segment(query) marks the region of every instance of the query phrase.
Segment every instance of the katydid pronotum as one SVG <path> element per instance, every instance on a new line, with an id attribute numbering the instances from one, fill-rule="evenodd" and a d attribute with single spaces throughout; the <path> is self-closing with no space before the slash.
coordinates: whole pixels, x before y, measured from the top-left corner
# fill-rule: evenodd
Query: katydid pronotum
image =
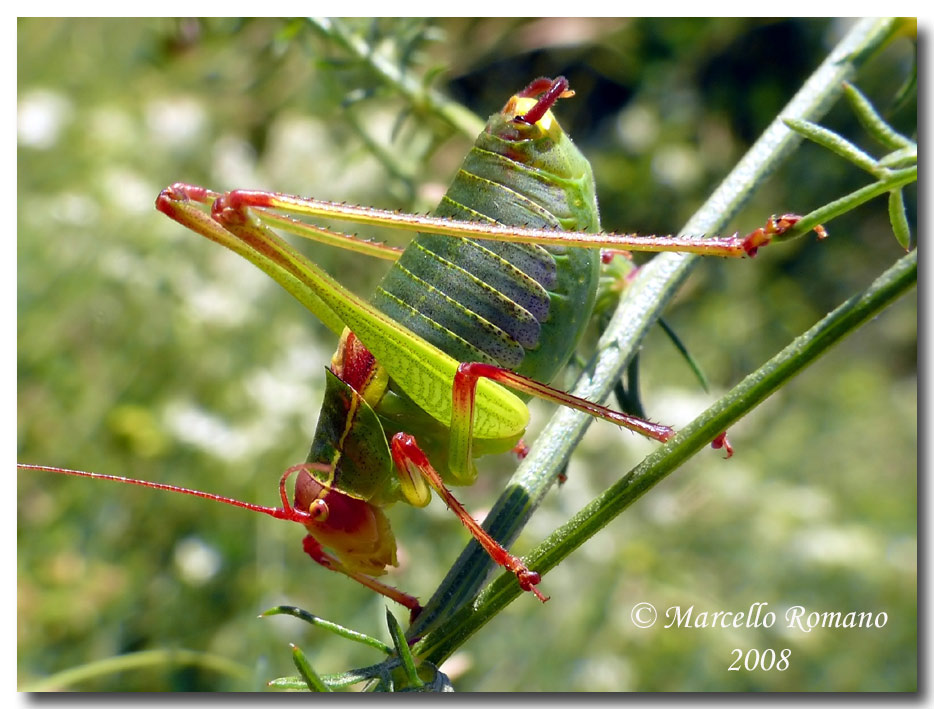
<path id="1" fill-rule="evenodd" d="M 747 236 L 726 238 L 652 237 L 601 232 L 591 166 L 563 131 L 550 110 L 558 100 L 572 95 L 565 78 L 535 80 L 490 118 L 432 218 L 258 191 L 215 192 L 188 184 L 175 184 L 160 193 L 155 206 L 177 222 L 243 256 L 271 276 L 341 338 L 328 370 L 325 397 L 308 460 L 287 470 L 279 481 L 281 507 L 265 507 L 185 488 L 120 477 L 34 465 L 19 467 L 118 481 L 204 497 L 303 524 L 307 531 L 303 548 L 317 563 L 346 575 L 418 613 L 419 600 L 375 579 L 396 563 L 396 543 L 383 509 L 397 500 L 424 507 L 434 489 L 496 562 L 514 574 L 520 586 L 544 601 L 539 575 L 489 536 L 452 495 L 447 485 L 469 485 L 477 478 L 473 457 L 515 449 L 530 417 L 523 398 L 537 396 L 577 409 L 663 442 L 673 430 L 569 395 L 547 385 L 571 357 L 594 305 L 602 250 L 684 251 L 729 257 L 748 256 L 796 223 L 794 214 L 775 218 Z M 277 235 L 273 228 L 395 262 L 370 301 L 357 297 Z M 403 252 L 311 224 L 298 217 L 326 218 L 412 230 L 419 234 Z M 296 475 L 292 504 L 286 486 L 290 476 Z M 713 445 L 728 445 L 721 434 Z"/>

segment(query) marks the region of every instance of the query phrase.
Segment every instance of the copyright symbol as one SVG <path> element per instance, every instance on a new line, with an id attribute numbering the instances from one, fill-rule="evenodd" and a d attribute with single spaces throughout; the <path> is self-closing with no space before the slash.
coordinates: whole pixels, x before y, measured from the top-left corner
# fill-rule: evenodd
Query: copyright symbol
<path id="1" fill-rule="evenodd" d="M 657 612 L 654 606 L 650 603 L 646 602 L 642 602 L 634 606 L 631 612 L 631 619 L 633 624 L 639 628 L 649 628 L 657 621 Z"/>

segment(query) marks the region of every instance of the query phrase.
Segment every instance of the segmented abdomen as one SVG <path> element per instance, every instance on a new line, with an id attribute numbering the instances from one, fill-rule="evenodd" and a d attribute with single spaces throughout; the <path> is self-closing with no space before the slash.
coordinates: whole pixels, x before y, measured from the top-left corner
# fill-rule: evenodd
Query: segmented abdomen
<path id="1" fill-rule="evenodd" d="M 594 250 L 546 248 L 539 246 L 418 234 L 381 283 L 372 301 L 380 310 L 458 360 L 487 362 L 515 370 L 548 381 L 569 357 L 592 307 L 599 265 L 599 253 Z M 435 214 L 454 219 L 562 229 L 594 229 L 596 215 L 590 224 L 579 225 L 570 201 L 581 201 L 574 181 L 563 180 L 494 152 L 473 147 Z"/>

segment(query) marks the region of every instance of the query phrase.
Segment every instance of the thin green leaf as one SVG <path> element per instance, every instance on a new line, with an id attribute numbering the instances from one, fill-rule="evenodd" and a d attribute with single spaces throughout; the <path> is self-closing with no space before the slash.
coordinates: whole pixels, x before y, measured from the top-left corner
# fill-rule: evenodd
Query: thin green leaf
<path id="1" fill-rule="evenodd" d="M 844 83 L 844 94 L 860 122 L 870 135 L 890 150 L 897 150 L 909 147 L 914 144 L 911 140 L 896 131 L 882 119 L 870 102 L 855 86 L 849 83 Z"/>
<path id="2" fill-rule="evenodd" d="M 309 18 L 310 25 L 360 60 L 365 61 L 384 82 L 394 88 L 398 93 L 407 98 L 414 109 L 429 112 L 439 117 L 467 137 L 473 140 L 483 129 L 485 123 L 470 110 L 436 91 L 424 87 L 420 79 L 408 72 L 402 71 L 392 59 L 382 55 L 363 39 L 355 35 L 339 20 L 331 18 Z"/>
<path id="3" fill-rule="evenodd" d="M 423 682 L 418 675 L 413 656 L 404 632 L 395 617 L 387 607 L 386 612 L 386 617 L 392 639 L 395 646 L 397 655 L 400 660 L 410 687 L 417 688 L 423 686 Z"/>
<path id="4" fill-rule="evenodd" d="M 798 238 L 818 224 L 826 223 L 835 218 L 850 211 L 860 205 L 886 193 L 917 181 L 917 167 L 887 172 L 885 177 L 821 207 L 806 215 L 788 232 L 775 239 L 776 243 L 782 242 Z"/>
<path id="5" fill-rule="evenodd" d="M 342 637 L 374 648 L 389 655 L 393 652 L 392 647 L 377 639 L 358 632 L 319 617 L 305 610 L 292 606 L 280 605 L 263 612 L 259 617 L 265 617 L 277 615 L 290 615 L 315 626 L 320 627 Z"/>
<path id="6" fill-rule="evenodd" d="M 309 690 L 315 692 L 330 692 L 332 691 L 321 679 L 311 666 L 301 649 L 293 644 L 291 644 L 293 661 Z"/>
<path id="7" fill-rule="evenodd" d="M 889 215 L 894 234 L 900 245 L 907 251 L 913 248 L 913 237 L 908 223 L 902 190 L 894 190 L 889 193 Z"/>
<path id="8" fill-rule="evenodd" d="M 837 154 L 878 178 L 881 176 L 877 160 L 840 135 L 828 129 L 807 120 L 789 118 L 784 121 L 791 129 L 808 139 Z"/>
<path id="9" fill-rule="evenodd" d="M 422 85 L 426 90 L 430 90 L 435 82 L 448 71 L 448 67 L 442 64 L 437 64 L 437 65 L 427 68 L 422 77 Z"/>
<path id="10" fill-rule="evenodd" d="M 346 114 L 349 127 L 357 134 L 371 154 L 380 162 L 389 175 L 401 181 L 405 186 L 410 195 L 414 194 L 415 172 L 412 166 L 404 164 L 397 156 L 396 152 L 387 149 L 369 134 L 354 110 L 348 110 Z M 392 128 L 394 133 L 396 129 Z"/>
<path id="11" fill-rule="evenodd" d="M 695 360 L 679 337 L 663 318 L 660 318 L 658 323 L 675 347 L 683 357 L 695 375 L 704 391 L 708 393 L 710 390 L 709 383 L 698 362 Z"/>
<path id="12" fill-rule="evenodd" d="M 917 51 L 912 53 L 913 65 L 911 70 L 903 83 L 896 92 L 889 110 L 893 112 L 900 110 L 917 92 Z M 915 39 L 917 35 L 917 31 L 915 26 Z M 917 22 L 915 17 L 915 23 Z"/>
<path id="13" fill-rule="evenodd" d="M 271 680 L 267 683 L 267 687 L 272 689 L 292 691 L 307 690 L 307 684 L 301 676 L 291 676 L 289 677 L 282 677 Z"/>
<path id="14" fill-rule="evenodd" d="M 618 381 L 614 387 L 614 393 L 620 408 L 624 412 L 642 418 L 646 418 L 643 406 L 640 398 L 638 373 L 639 369 L 639 358 L 637 354 L 632 361 L 626 371 L 626 381 L 625 386 L 622 380 Z"/>

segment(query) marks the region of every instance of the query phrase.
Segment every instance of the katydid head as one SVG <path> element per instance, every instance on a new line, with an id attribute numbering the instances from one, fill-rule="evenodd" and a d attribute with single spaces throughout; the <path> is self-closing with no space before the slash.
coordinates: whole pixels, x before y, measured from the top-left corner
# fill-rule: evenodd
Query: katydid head
<path id="1" fill-rule="evenodd" d="M 397 566 L 396 543 L 387 518 L 382 509 L 364 500 L 352 497 L 321 482 L 304 470 L 299 470 L 295 480 L 294 509 L 308 515 L 302 522 L 312 537 L 322 546 L 332 551 L 340 562 L 352 571 L 374 576 L 384 574 L 387 566 Z"/>
<path id="2" fill-rule="evenodd" d="M 490 159 L 491 170 L 504 173 L 496 179 L 502 182 L 515 168 L 516 163 L 526 166 L 542 181 L 550 185 L 558 182 L 566 187 L 548 190 L 550 202 L 547 211 L 556 216 L 560 215 L 561 228 L 566 230 L 599 231 L 599 223 L 592 169 L 588 161 L 564 131 L 552 112 L 557 100 L 573 95 L 564 76 L 556 79 L 537 79 L 509 99 L 501 111 L 490 116 L 484 130 L 477 139 L 476 148 L 502 157 L 506 160 Z"/>

